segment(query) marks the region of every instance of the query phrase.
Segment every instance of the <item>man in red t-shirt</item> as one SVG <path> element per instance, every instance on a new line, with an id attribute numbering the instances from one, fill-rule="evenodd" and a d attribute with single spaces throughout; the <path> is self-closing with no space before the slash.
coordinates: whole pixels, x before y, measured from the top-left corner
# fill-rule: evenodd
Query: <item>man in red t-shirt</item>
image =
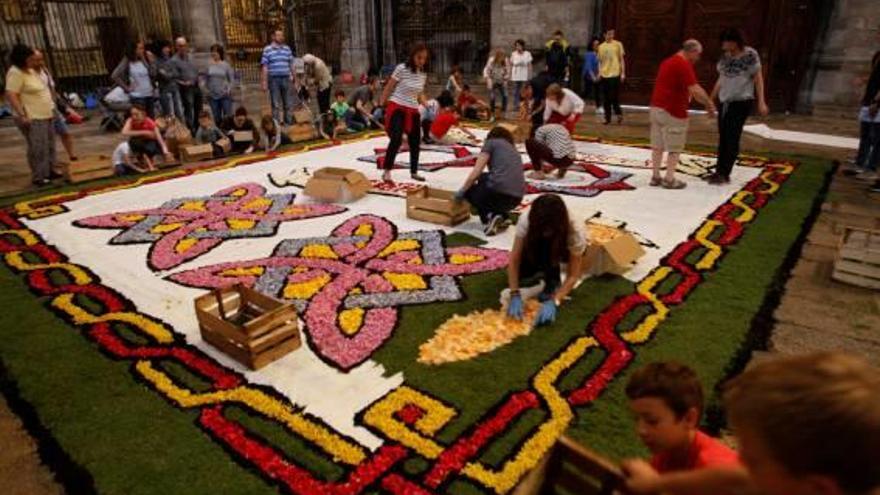
<path id="1" fill-rule="evenodd" d="M 687 185 L 674 177 L 680 154 L 684 149 L 687 135 L 688 117 L 688 108 L 692 97 L 706 107 L 710 117 L 715 118 L 715 106 L 704 89 L 698 83 L 693 66 L 699 60 L 702 53 L 702 45 L 698 40 L 690 39 L 684 42 L 682 49 L 662 62 L 660 66 L 650 104 L 651 135 L 653 175 L 650 185 L 663 187 L 669 189 L 683 189 Z M 661 179 L 661 169 L 664 151 L 668 153 L 665 179 Z"/>

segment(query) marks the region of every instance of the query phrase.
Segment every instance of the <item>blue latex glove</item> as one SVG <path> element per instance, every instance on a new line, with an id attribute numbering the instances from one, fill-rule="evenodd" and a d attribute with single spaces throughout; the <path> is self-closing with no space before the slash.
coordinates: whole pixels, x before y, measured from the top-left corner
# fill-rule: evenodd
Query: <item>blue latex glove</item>
<path id="1" fill-rule="evenodd" d="M 457 202 L 460 202 L 464 200 L 466 191 L 464 189 L 460 189 L 455 193 L 454 197 Z"/>
<path id="2" fill-rule="evenodd" d="M 509 317 L 518 320 L 523 320 L 523 302 L 522 297 L 518 294 L 516 294 L 511 297 L 509 304 L 507 313 Z"/>
<path id="3" fill-rule="evenodd" d="M 556 316 L 558 308 L 554 300 L 550 299 L 543 303 L 535 323 L 539 326 L 549 324 L 555 321 Z"/>

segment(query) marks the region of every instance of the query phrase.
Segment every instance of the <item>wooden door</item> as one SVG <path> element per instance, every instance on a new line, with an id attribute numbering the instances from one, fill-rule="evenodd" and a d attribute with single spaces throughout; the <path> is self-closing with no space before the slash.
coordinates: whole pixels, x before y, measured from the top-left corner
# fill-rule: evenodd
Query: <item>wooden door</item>
<path id="1" fill-rule="evenodd" d="M 696 38 L 704 44 L 704 56 L 695 68 L 701 84 L 709 91 L 717 78 L 715 65 L 720 55 L 719 37 L 722 30 L 729 27 L 737 27 L 743 31 L 748 44 L 756 49 L 761 56 L 767 81 L 767 95 L 769 104 L 774 111 L 793 110 L 806 72 L 809 55 L 813 48 L 817 32 L 822 0 L 605 0 L 603 20 L 605 27 L 615 27 L 619 38 L 626 46 L 627 80 L 622 91 L 622 102 L 632 104 L 648 104 L 659 64 L 666 57 L 678 50 L 682 41 L 688 38 Z"/>

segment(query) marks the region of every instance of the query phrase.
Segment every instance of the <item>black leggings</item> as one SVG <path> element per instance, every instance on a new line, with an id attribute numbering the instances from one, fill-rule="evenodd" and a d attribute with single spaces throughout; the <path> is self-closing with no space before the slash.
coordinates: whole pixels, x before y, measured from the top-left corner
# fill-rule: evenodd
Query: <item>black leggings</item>
<path id="1" fill-rule="evenodd" d="M 754 101 L 750 99 L 743 101 L 735 101 L 722 104 L 718 117 L 719 141 L 717 159 L 716 174 L 728 179 L 739 154 L 741 137 L 745 123 L 751 111 Z"/>
<path id="2" fill-rule="evenodd" d="M 421 135 L 420 116 L 418 112 L 413 112 L 409 113 L 402 110 L 397 110 L 390 116 L 390 124 L 387 130 L 390 140 L 386 153 L 384 161 L 384 166 L 385 170 L 392 170 L 402 143 L 405 126 L 405 120 L 408 114 L 412 120 L 410 124 L 411 131 L 408 135 L 408 141 L 410 157 L 410 171 L 414 176 L 418 171 Z"/>

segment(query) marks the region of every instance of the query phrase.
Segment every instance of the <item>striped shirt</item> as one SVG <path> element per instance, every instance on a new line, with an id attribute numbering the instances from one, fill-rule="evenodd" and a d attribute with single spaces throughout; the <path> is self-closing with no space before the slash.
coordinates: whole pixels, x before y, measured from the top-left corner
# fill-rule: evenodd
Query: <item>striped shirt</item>
<path id="1" fill-rule="evenodd" d="M 264 48 L 261 60 L 261 65 L 268 68 L 269 76 L 290 76 L 292 72 L 292 68 L 294 61 L 294 56 L 289 46 L 285 45 L 280 45 L 273 42 Z"/>
<path id="2" fill-rule="evenodd" d="M 414 73 L 404 64 L 399 64 L 392 73 L 391 78 L 395 80 L 397 84 L 389 100 L 399 105 L 415 109 L 419 109 L 418 97 L 424 90 L 427 76 L 425 72 Z"/>
<path id="3" fill-rule="evenodd" d="M 554 158 L 558 159 L 566 157 L 572 157 L 575 152 L 575 147 L 568 131 L 565 127 L 559 124 L 548 124 L 539 128 L 536 132 L 535 139 L 549 147 L 552 153 Z"/>

